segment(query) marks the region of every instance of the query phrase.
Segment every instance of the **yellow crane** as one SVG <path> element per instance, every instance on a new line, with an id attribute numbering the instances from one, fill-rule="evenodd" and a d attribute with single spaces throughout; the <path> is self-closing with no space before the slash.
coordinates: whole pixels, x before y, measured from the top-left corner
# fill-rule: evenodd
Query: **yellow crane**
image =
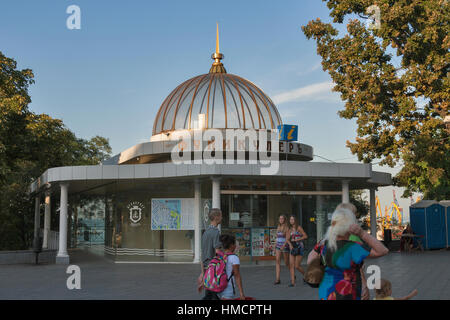
<path id="1" fill-rule="evenodd" d="M 376 203 L 376 212 L 377 222 L 379 221 L 377 220 L 383 219 L 383 213 L 381 209 L 380 202 L 378 196 L 375 197 Z M 368 227 L 370 227 L 370 218 L 368 215 L 365 220 Z"/>
<path id="2" fill-rule="evenodd" d="M 397 220 L 398 224 L 402 224 L 402 214 L 399 207 L 398 206 L 395 202 L 391 202 L 390 206 L 389 207 L 385 206 L 385 210 L 383 214 L 378 196 L 376 196 L 376 212 L 377 222 L 379 221 L 381 224 L 383 229 L 391 228 L 392 226 L 394 215 L 395 213 Z M 369 225 L 370 227 L 370 222 Z"/>
<path id="3" fill-rule="evenodd" d="M 383 217 L 383 213 L 381 209 L 380 202 L 378 196 L 376 196 L 376 215 L 378 219 L 378 217 L 382 218 Z"/>
<path id="4" fill-rule="evenodd" d="M 386 207 L 385 210 L 385 217 L 387 221 L 388 226 L 391 227 L 392 225 L 394 214 L 396 214 L 397 219 L 397 223 L 400 224 L 402 223 L 402 214 L 397 204 L 393 202 L 392 202 L 389 208 Z"/>

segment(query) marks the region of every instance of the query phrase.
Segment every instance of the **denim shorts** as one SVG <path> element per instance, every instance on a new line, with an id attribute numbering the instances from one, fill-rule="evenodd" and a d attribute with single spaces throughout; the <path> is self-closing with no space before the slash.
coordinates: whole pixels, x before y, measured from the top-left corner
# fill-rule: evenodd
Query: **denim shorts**
<path id="1" fill-rule="evenodd" d="M 303 243 L 296 242 L 292 242 L 293 248 L 290 250 L 290 254 L 294 256 L 303 256 L 304 254 L 304 248 Z"/>

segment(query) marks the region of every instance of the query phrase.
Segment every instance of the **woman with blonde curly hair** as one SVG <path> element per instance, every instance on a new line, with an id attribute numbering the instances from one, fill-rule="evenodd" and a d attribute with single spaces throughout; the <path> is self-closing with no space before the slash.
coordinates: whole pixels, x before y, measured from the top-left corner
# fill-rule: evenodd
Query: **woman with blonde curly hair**
<path id="1" fill-rule="evenodd" d="M 331 224 L 322 242 L 320 251 L 325 260 L 325 273 L 319 288 L 319 298 L 323 300 L 356 300 L 360 298 L 357 291 L 356 285 L 356 277 L 360 264 L 367 258 L 374 258 L 382 256 L 388 253 L 388 249 L 379 241 L 361 229 L 353 212 L 345 208 L 337 208 L 334 212 L 331 219 Z M 366 244 L 363 244 L 349 240 L 351 235 L 357 236 Z"/>

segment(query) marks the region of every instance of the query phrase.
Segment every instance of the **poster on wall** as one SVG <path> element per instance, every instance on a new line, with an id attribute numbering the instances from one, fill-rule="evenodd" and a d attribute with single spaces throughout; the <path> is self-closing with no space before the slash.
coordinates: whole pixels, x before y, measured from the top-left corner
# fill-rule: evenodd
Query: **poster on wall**
<path id="1" fill-rule="evenodd" d="M 229 232 L 235 235 L 239 247 L 238 252 L 237 251 L 238 256 L 250 256 L 251 254 L 250 232 L 250 229 L 230 229 Z"/>
<path id="2" fill-rule="evenodd" d="M 194 216 L 193 212 L 194 202 L 194 198 L 184 198 L 180 199 L 152 199 L 151 204 L 151 230 L 194 230 Z"/>
<path id="3" fill-rule="evenodd" d="M 179 230 L 194 230 L 194 198 L 184 198 L 186 199 L 181 199 L 181 229 Z"/>
<path id="4" fill-rule="evenodd" d="M 253 228 L 252 231 L 252 256 L 264 256 L 264 249 L 265 229 L 263 228 Z"/>

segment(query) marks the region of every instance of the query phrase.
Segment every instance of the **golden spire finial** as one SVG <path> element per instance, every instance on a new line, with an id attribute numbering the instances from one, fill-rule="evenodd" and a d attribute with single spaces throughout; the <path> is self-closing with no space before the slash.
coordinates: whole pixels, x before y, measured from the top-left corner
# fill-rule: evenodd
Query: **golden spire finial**
<path id="1" fill-rule="evenodd" d="M 224 58 L 224 54 L 220 53 L 219 46 L 219 29 L 218 24 L 217 22 L 216 33 L 216 48 L 215 53 L 212 54 L 212 59 L 214 59 L 214 62 L 209 72 L 210 73 L 226 73 L 226 69 L 222 66 L 224 65 L 219 61 Z"/>
<path id="2" fill-rule="evenodd" d="M 216 52 L 214 53 L 218 54 L 220 53 L 219 46 L 219 30 L 218 23 L 217 21 L 216 37 Z"/>

